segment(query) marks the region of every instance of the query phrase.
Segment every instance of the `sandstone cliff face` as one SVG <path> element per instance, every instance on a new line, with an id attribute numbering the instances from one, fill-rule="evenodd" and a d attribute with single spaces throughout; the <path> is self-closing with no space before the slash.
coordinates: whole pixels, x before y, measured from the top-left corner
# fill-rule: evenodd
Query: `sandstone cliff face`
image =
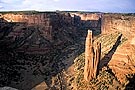
<path id="1" fill-rule="evenodd" d="M 8 21 L 9 22 L 27 22 L 29 24 L 41 24 L 45 23 L 46 20 L 49 21 L 48 14 L 45 13 L 41 14 L 33 14 L 29 15 L 23 14 L 16 14 L 8 13 L 10 14 L 6 14 L 2 15 L 4 19 Z M 47 23 L 46 22 L 46 24 L 47 24 Z M 48 22 L 48 24 L 49 24 L 49 23 Z"/>
<path id="2" fill-rule="evenodd" d="M 43 32 L 45 37 L 49 40 L 51 40 L 52 39 L 51 34 L 52 27 L 51 23 L 51 19 L 49 18 L 49 14 L 45 13 L 41 14 L 33 14 L 29 15 L 23 14 L 6 14 L 2 15 L 3 19 L 9 22 L 24 23 L 26 23 L 28 27 L 29 26 L 36 26 L 34 27 L 39 26 L 40 28 Z"/>
<path id="3" fill-rule="evenodd" d="M 100 29 L 101 25 L 101 24 L 100 20 L 102 15 L 99 13 L 71 13 L 72 18 L 73 17 L 77 16 L 81 18 L 79 19 L 82 20 L 80 25 L 82 25 L 82 27 L 89 28 L 90 29 L 94 29 L 92 28 L 96 29 L 94 28 L 99 29 Z"/>
<path id="4" fill-rule="evenodd" d="M 76 25 L 80 31 L 81 30 L 83 31 L 80 33 L 85 33 L 83 32 L 88 33 L 86 32 L 88 29 L 92 30 L 94 35 L 99 35 L 101 32 L 101 20 L 102 14 L 98 13 L 85 13 L 81 12 L 83 13 L 75 12 L 77 13 L 70 13 L 73 18 L 74 16 L 74 25 Z M 86 37 L 86 34 L 85 35 Z"/>
<path id="5" fill-rule="evenodd" d="M 106 34 L 118 31 L 119 33 L 120 31 L 123 35 L 124 38 L 125 36 L 128 40 L 120 46 L 117 49 L 114 53 L 114 54 L 111 59 L 109 63 L 109 66 L 112 70 L 115 75 L 121 83 L 125 83 L 127 80 L 127 75 L 130 74 L 134 74 L 135 72 L 135 67 L 134 69 L 135 64 L 134 55 L 135 52 L 134 51 L 135 45 L 134 40 L 135 34 L 134 36 L 135 30 L 135 16 L 130 15 L 116 14 L 105 14 L 104 16 L 103 14 L 102 21 L 102 34 Z"/>
<path id="6" fill-rule="evenodd" d="M 134 74 L 135 72 L 135 54 L 134 56 L 135 52 L 135 44 L 131 44 L 130 40 L 128 41 L 124 44 L 119 47 L 118 47 L 111 60 L 109 63 L 109 67 L 110 67 L 117 78 L 121 83 L 126 84 L 125 82 L 126 82 L 128 78 L 127 79 L 128 74 Z"/>
<path id="7" fill-rule="evenodd" d="M 135 16 L 130 15 L 116 14 L 103 14 L 102 17 L 102 26 L 101 24 L 102 27 L 101 28 L 102 34 L 105 34 L 117 31 L 121 32 L 124 36 L 128 37 L 132 37 L 133 34 L 131 33 L 135 33 L 134 29 L 135 31 Z"/>
<path id="8" fill-rule="evenodd" d="M 80 16 L 81 20 L 99 20 L 100 17 L 101 19 L 101 14 L 99 13 L 100 14 L 96 13 L 71 13 L 72 17 L 73 15 Z"/>

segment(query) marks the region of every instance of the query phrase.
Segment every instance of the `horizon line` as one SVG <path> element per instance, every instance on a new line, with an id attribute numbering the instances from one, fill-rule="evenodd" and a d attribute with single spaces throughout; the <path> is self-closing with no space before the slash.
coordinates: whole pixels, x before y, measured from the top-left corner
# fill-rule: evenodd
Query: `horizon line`
<path id="1" fill-rule="evenodd" d="M 126 14 L 131 13 L 133 13 L 131 14 L 135 13 L 135 12 L 107 12 L 99 11 L 95 11 L 81 10 L 1 10 L 0 13 L 3 12 L 27 12 L 31 11 L 36 12 L 82 12 L 95 13 L 126 13 L 124 14 L 128 13 Z"/>

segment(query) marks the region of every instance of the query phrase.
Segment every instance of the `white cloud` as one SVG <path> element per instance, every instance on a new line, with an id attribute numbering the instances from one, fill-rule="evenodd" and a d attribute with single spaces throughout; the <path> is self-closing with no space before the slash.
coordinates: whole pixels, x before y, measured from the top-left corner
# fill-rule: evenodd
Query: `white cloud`
<path id="1" fill-rule="evenodd" d="M 20 6 L 21 9 L 26 10 L 37 10 L 41 11 L 46 10 L 56 10 L 57 8 L 55 4 L 56 1 L 60 1 L 58 0 L 53 1 L 55 0 L 36 0 L 38 1 L 32 0 L 24 0 Z"/>
<path id="2" fill-rule="evenodd" d="M 22 0 L 0 0 L 4 3 L 9 4 L 13 4 L 13 3 L 21 1 Z"/>
<path id="3" fill-rule="evenodd" d="M 0 6 L 0 9 L 5 8 L 2 6 Z"/>
<path id="4" fill-rule="evenodd" d="M 53 0 L 56 2 L 61 1 L 59 0 Z"/>

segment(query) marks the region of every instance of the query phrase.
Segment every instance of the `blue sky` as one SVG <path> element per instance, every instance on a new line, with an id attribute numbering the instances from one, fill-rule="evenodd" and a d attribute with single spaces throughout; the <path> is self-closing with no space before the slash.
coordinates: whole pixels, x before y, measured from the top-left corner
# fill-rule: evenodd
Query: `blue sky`
<path id="1" fill-rule="evenodd" d="M 0 11 L 7 11 L 24 10 L 29 10 L 46 11 L 50 11 L 61 10 L 78 11 L 93 11 L 110 12 L 116 12 L 121 13 L 119 12 L 124 13 L 122 12 L 129 13 L 135 13 L 135 0 L 0 0 Z"/>

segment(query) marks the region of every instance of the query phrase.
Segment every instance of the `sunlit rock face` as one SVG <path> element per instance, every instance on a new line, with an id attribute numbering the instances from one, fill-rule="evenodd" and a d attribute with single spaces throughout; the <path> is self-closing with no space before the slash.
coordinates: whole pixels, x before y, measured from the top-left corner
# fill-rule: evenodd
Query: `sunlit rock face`
<path id="1" fill-rule="evenodd" d="M 93 31 L 88 30 L 88 33 L 86 38 L 85 47 L 85 59 L 84 74 L 84 79 L 88 82 L 94 78 L 96 78 L 97 74 L 99 70 L 98 66 L 99 64 L 101 52 L 101 44 L 97 42 L 96 45 L 93 45 L 92 32 Z"/>
<path id="2" fill-rule="evenodd" d="M 102 34 L 105 34 L 117 31 L 120 32 L 122 32 L 123 35 L 127 37 L 131 37 L 133 34 L 134 32 L 135 34 L 135 16 L 131 15 L 123 14 L 103 14 L 102 17 L 102 25 L 101 26 Z"/>
<path id="3" fill-rule="evenodd" d="M 101 13 L 71 13 L 71 15 L 73 15 L 80 16 L 81 20 L 99 20 L 100 16 L 101 18 Z"/>
<path id="4" fill-rule="evenodd" d="M 80 17 L 80 19 L 82 20 L 82 24 L 83 24 L 83 26 L 85 26 L 85 27 L 90 27 L 92 29 L 92 28 L 96 28 L 99 29 L 101 27 L 101 22 L 100 22 L 101 16 L 103 15 L 101 13 L 70 13 L 72 17 L 74 17 L 74 15 Z M 85 21 L 85 22 L 84 21 Z M 86 22 L 87 21 L 87 22 Z M 84 24 L 85 23 L 85 24 Z"/>
<path id="5" fill-rule="evenodd" d="M 109 67 L 110 67 L 117 78 L 121 83 L 125 83 L 127 81 L 127 77 L 125 77 L 129 74 L 131 74 L 135 73 L 135 54 L 134 56 L 135 46 L 134 40 L 135 34 L 134 36 L 135 32 L 135 16 L 131 15 L 123 14 L 104 14 L 102 17 L 102 27 L 101 25 L 102 30 L 102 34 L 108 34 L 114 32 L 120 32 L 122 33 L 122 37 L 126 37 L 127 39 L 128 40 L 121 44 L 114 53 L 109 63 Z"/>
<path id="6" fill-rule="evenodd" d="M 135 45 L 131 44 L 130 45 L 130 40 L 128 41 L 124 44 L 119 47 L 118 47 L 111 60 L 109 63 L 109 67 L 110 67 L 117 78 L 120 82 L 124 84 L 127 80 L 127 75 L 130 74 L 134 74 L 135 72 Z"/>
<path id="7" fill-rule="evenodd" d="M 4 14 L 3 17 L 4 19 L 10 22 L 27 22 L 29 24 L 42 24 L 46 22 L 46 26 L 48 24 L 50 24 L 45 21 L 49 21 L 48 14 L 47 13 L 35 14 L 29 14 L 31 15 L 27 14 L 18 14 L 20 13 L 16 14 L 8 13 L 10 14 Z"/>

